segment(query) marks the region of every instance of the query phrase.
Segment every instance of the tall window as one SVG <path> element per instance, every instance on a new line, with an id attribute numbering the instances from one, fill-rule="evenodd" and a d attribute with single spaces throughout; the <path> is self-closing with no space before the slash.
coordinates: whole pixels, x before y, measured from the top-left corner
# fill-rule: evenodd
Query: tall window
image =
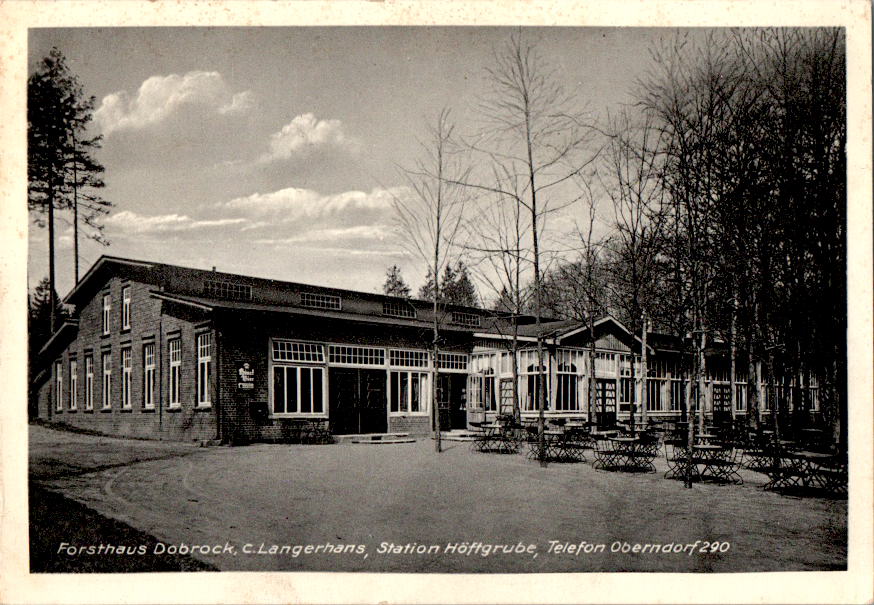
<path id="1" fill-rule="evenodd" d="M 528 365 L 523 374 L 527 375 L 523 383 L 525 390 L 523 395 L 524 411 L 539 411 L 538 394 L 538 385 L 543 380 L 544 404 L 544 410 L 550 410 L 550 401 L 548 379 L 545 367 L 541 366 L 538 373 L 536 365 Z"/>
<path id="2" fill-rule="evenodd" d="M 111 374 L 112 370 L 111 357 L 111 352 L 103 352 L 101 356 L 102 366 L 102 374 L 103 378 L 102 385 L 102 409 L 111 409 Z"/>
<path id="3" fill-rule="evenodd" d="M 211 332 L 197 335 L 197 406 L 209 406 L 211 402 L 210 391 L 210 383 L 212 359 L 213 341 L 213 336 Z"/>
<path id="4" fill-rule="evenodd" d="M 84 396 L 84 406 L 85 410 L 93 410 L 93 385 L 94 379 L 93 356 L 89 354 L 85 356 L 85 373 Z"/>
<path id="5" fill-rule="evenodd" d="M 391 404 L 390 408 L 392 412 L 403 413 L 421 413 L 427 411 L 428 380 L 429 374 L 421 372 L 390 371 Z"/>
<path id="6" fill-rule="evenodd" d="M 69 363 L 69 371 L 70 375 L 69 380 L 69 410 L 77 410 L 77 379 L 78 381 L 77 373 L 78 367 L 76 359 L 71 359 Z"/>
<path id="7" fill-rule="evenodd" d="M 111 297 L 108 293 L 103 295 L 102 302 L 102 333 L 105 335 L 110 333 L 110 324 L 111 302 Z"/>
<path id="8" fill-rule="evenodd" d="M 143 407 L 147 409 L 154 409 L 155 377 L 156 373 L 155 360 L 155 345 L 152 343 L 143 346 Z"/>
<path id="9" fill-rule="evenodd" d="M 131 286 L 124 286 L 122 289 L 122 329 L 130 329 L 131 313 Z"/>
<path id="10" fill-rule="evenodd" d="M 317 367 L 273 365 L 273 413 L 278 415 L 285 414 L 322 414 L 324 410 L 323 387 L 323 368 Z"/>
<path id="11" fill-rule="evenodd" d="M 473 407 L 477 408 L 481 408 L 487 411 L 496 411 L 495 382 L 494 369 L 488 368 L 481 374 L 470 376 L 470 388 Z"/>
<path id="12" fill-rule="evenodd" d="M 557 377 L 556 410 L 565 411 L 577 411 L 581 408 L 579 406 L 578 389 L 578 377 L 576 374 L 576 366 L 572 364 L 560 364 L 557 369 Z"/>
<path id="13" fill-rule="evenodd" d="M 54 394 L 55 404 L 55 409 L 59 412 L 63 410 L 62 393 L 63 380 L 62 367 L 62 362 L 59 360 L 55 362 L 55 390 Z"/>
<path id="14" fill-rule="evenodd" d="M 122 382 L 122 409 L 128 409 L 131 407 L 131 348 L 123 348 L 121 352 Z"/>
<path id="15" fill-rule="evenodd" d="M 169 407 L 180 407 L 180 376 L 182 355 L 181 348 L 181 339 L 177 338 L 168 341 L 169 352 L 169 392 L 168 403 Z"/>

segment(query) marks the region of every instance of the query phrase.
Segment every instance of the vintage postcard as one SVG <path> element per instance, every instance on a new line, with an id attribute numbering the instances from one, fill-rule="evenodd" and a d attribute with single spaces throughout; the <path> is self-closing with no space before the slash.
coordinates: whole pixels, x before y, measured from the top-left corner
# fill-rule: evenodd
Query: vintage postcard
<path id="1" fill-rule="evenodd" d="M 15 3 L 3 5 L 3 258 L 3 512 L 0 602 L 871 602 L 871 8 L 865 2 L 628 2 L 415 2 Z"/>

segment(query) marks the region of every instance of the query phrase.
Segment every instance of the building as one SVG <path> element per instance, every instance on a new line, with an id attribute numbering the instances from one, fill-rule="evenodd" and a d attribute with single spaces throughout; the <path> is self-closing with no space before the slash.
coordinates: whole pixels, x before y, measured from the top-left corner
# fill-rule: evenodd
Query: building
<path id="1" fill-rule="evenodd" d="M 333 434 L 404 432 L 423 435 L 431 432 L 432 306 L 429 302 L 112 257 L 102 256 L 63 301 L 75 310 L 40 351 L 44 367 L 35 382 L 39 418 L 108 434 L 172 440 L 216 440 L 233 443 L 286 440 L 298 419 L 325 420 Z M 594 377 L 598 408 L 588 413 L 588 327 L 575 321 L 543 321 L 540 326 L 545 351 L 543 368 L 538 368 L 534 317 L 519 317 L 517 338 L 509 317 L 479 309 L 448 305 L 440 309 L 441 338 L 437 380 L 441 429 L 456 429 L 513 409 L 512 342 L 518 342 L 519 404 L 523 418 L 537 416 L 536 394 L 538 376 L 543 378 L 549 417 L 582 418 L 607 426 L 628 415 L 643 388 L 632 372 L 640 367 L 641 340 L 610 316 L 595 322 Z M 678 417 L 684 414 L 688 383 L 681 341 L 652 333 L 648 339 L 647 413 L 651 416 Z M 738 397 L 735 410 L 729 409 L 730 389 L 724 356 L 715 351 L 710 357 L 704 405 L 706 414 L 745 414 L 745 380 L 737 380 Z"/>

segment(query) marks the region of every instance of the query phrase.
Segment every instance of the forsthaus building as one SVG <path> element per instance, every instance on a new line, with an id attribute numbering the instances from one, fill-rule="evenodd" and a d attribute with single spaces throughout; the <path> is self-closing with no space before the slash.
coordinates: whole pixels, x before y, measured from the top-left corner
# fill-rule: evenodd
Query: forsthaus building
<path id="1" fill-rule="evenodd" d="M 294 420 L 323 419 L 333 434 L 400 432 L 423 435 L 431 432 L 432 306 L 430 302 L 102 256 L 63 301 L 74 310 L 41 350 L 44 368 L 35 381 L 37 417 L 107 434 L 175 440 L 219 440 L 232 443 L 285 439 Z M 547 397 L 546 416 L 585 419 L 607 426 L 629 414 L 632 400 L 640 402 L 641 381 L 632 379 L 632 363 L 639 363 L 642 341 L 610 316 L 595 322 L 595 372 L 587 368 L 588 326 L 574 321 L 543 321 L 541 327 L 545 351 L 544 367 L 538 369 L 534 317 L 518 319 L 519 404 L 523 418 L 537 417 L 536 380 L 542 375 Z M 513 408 L 511 348 L 513 330 L 509 318 L 479 309 L 448 305 L 440 307 L 439 414 L 442 429 L 458 429 Z M 678 417 L 684 412 L 688 381 L 678 340 L 650 333 L 647 346 L 647 414 L 653 417 Z M 738 377 L 736 409 L 731 410 L 726 356 L 710 354 L 704 402 L 706 414 L 746 414 L 746 378 Z M 597 405 L 588 418 L 588 382 L 594 373 Z M 806 386 L 815 411 L 817 388 Z M 765 411 L 771 405 L 762 391 Z"/>

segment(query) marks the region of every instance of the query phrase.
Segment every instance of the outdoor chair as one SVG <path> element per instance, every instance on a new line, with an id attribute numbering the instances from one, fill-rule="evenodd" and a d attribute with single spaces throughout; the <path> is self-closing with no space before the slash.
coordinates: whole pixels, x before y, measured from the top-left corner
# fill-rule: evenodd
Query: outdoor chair
<path id="1" fill-rule="evenodd" d="M 619 455 L 614 443 L 608 437 L 602 436 L 594 436 L 594 448 L 593 452 L 595 460 L 592 464 L 593 468 L 607 470 L 617 468 L 619 463 L 618 461 Z"/>
<path id="2" fill-rule="evenodd" d="M 687 444 L 684 440 L 670 439 L 664 441 L 664 446 L 665 456 L 668 468 L 663 476 L 668 479 L 685 479 L 690 465 Z M 697 475 L 697 468 L 692 466 L 693 475 Z"/>
<path id="3" fill-rule="evenodd" d="M 743 480 L 738 473 L 741 457 L 739 449 L 730 446 L 724 448 L 722 452 L 717 456 L 710 460 L 708 466 L 713 477 L 720 480 L 736 484 L 743 484 Z"/>
<path id="4" fill-rule="evenodd" d="M 763 472 L 772 465 L 774 454 L 773 448 L 776 447 L 771 440 L 760 434 L 750 432 L 746 447 L 744 449 L 742 459 L 742 465 L 751 470 Z"/>
<path id="5" fill-rule="evenodd" d="M 836 495 L 847 495 L 848 479 L 848 467 L 846 454 L 837 454 L 831 458 L 810 465 L 808 469 L 808 480 L 811 485 L 829 493 Z"/>
<path id="6" fill-rule="evenodd" d="M 762 489 L 777 491 L 781 493 L 788 491 L 793 491 L 804 487 L 806 477 L 803 460 L 782 448 L 778 448 L 772 455 L 769 464 L 759 471 L 768 475 L 769 479 Z"/>

